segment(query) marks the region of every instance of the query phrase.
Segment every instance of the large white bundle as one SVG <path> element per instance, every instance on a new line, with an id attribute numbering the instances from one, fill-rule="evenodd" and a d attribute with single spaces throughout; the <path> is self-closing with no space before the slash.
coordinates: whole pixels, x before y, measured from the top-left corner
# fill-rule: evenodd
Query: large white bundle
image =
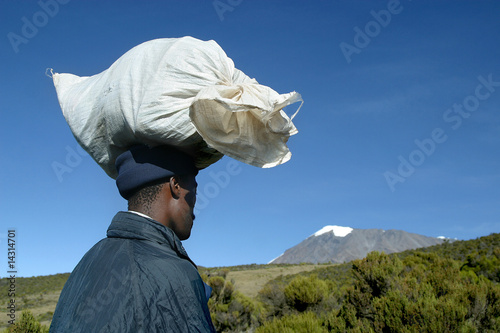
<path id="1" fill-rule="evenodd" d="M 217 161 L 224 154 L 246 163 L 261 167 L 270 167 L 286 162 L 292 156 L 286 145 L 287 139 L 297 131 L 291 120 L 281 109 L 287 105 L 302 100 L 297 92 L 282 95 L 250 78 L 234 67 L 234 63 L 215 41 L 201 41 L 191 37 L 178 38 L 153 40 L 137 46 L 126 53 L 104 72 L 90 77 L 81 77 L 71 74 L 53 73 L 53 79 L 62 111 L 77 141 L 113 179 L 117 176 L 114 164 L 116 157 L 134 144 L 165 145 L 175 146 L 195 156 L 198 168 L 203 168 Z"/>

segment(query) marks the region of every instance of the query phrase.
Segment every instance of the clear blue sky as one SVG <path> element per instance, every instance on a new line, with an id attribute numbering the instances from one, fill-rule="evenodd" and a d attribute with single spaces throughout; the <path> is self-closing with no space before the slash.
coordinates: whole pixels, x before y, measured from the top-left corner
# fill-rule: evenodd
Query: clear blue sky
<path id="1" fill-rule="evenodd" d="M 85 252 L 104 236 L 114 213 L 126 209 L 126 202 L 118 194 L 114 183 L 88 155 L 72 156 L 78 146 L 61 112 L 53 84 L 44 74 L 47 67 L 82 76 L 98 74 L 133 46 L 154 38 L 190 36 L 218 42 L 239 69 L 282 94 L 296 89 L 306 101 L 294 122 L 300 132 L 288 141 L 293 155 L 289 163 L 270 169 L 260 169 L 225 158 L 199 174 L 199 207 L 191 239 L 183 243 L 196 264 L 209 267 L 268 262 L 324 226 L 335 225 L 363 228 L 398 229 L 430 236 L 470 239 L 500 231 L 500 3 L 496 1 L 273 1 L 239 0 L 201 1 L 4 1 L 0 2 L 1 118 L 1 245 L 6 248 L 7 229 L 16 228 L 18 275 L 23 276 L 44 275 L 71 271 Z M 212 176 L 226 171 L 229 166 L 233 172 L 228 182 L 219 182 Z M 52 167 L 55 161 L 71 169 L 59 178 Z M 6 253 L 0 275 L 6 275 Z"/>

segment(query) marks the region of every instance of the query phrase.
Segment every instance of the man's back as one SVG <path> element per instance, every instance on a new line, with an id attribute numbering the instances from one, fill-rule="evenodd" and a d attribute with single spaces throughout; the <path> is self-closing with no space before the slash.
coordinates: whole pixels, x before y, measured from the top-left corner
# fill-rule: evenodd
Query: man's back
<path id="1" fill-rule="evenodd" d="M 213 332 L 204 285 L 194 265 L 189 259 L 180 242 L 173 232 L 156 221 L 128 212 L 120 212 L 115 217 L 108 231 L 108 237 L 95 245 L 83 258 L 73 272 L 64 288 L 54 315 L 50 332 Z"/>

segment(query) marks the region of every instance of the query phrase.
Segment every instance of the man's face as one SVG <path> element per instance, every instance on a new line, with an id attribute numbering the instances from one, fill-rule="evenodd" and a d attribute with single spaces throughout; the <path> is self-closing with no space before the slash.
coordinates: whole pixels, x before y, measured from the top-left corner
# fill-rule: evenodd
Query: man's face
<path id="1" fill-rule="evenodd" d="M 172 213 L 170 227 L 173 230 L 180 240 L 187 240 L 190 236 L 194 218 L 195 220 L 194 210 L 196 199 L 196 194 L 197 184 L 194 175 L 186 175 L 181 177 L 177 177 L 179 186 L 179 197 L 174 201 L 175 208 Z"/>

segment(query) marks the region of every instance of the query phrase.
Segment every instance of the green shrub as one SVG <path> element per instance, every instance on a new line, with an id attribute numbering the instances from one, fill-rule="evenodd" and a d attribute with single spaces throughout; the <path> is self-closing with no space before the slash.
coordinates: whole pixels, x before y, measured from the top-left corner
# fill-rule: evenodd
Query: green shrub
<path id="1" fill-rule="evenodd" d="M 35 318 L 31 312 L 26 310 L 22 312 L 19 321 L 9 327 L 5 332 L 12 333 L 49 333 L 49 328 L 45 326 L 40 324 Z"/>
<path id="2" fill-rule="evenodd" d="M 392 287 L 394 281 L 404 268 L 401 260 L 397 257 L 374 251 L 374 252 L 369 253 L 365 259 L 353 261 L 352 270 L 359 283 L 358 286 L 365 288 L 375 297 L 383 295 Z"/>
<path id="3" fill-rule="evenodd" d="M 309 276 L 311 277 L 298 276 L 291 281 L 284 289 L 284 293 L 287 303 L 291 305 L 295 309 L 300 312 L 304 312 L 311 307 L 319 304 L 325 297 L 328 291 L 327 285 L 325 281 L 318 279 L 316 275 Z"/>
<path id="4" fill-rule="evenodd" d="M 257 328 L 256 333 L 317 333 L 328 332 L 327 328 L 323 327 L 322 322 L 314 313 L 308 312 L 303 313 L 291 315 L 283 317 L 279 319 L 274 319 Z"/>
<path id="5" fill-rule="evenodd" d="M 208 304 L 213 324 L 218 332 L 243 332 L 259 324 L 261 310 L 256 302 L 240 293 L 235 291 L 233 283 L 225 279 L 228 271 L 224 269 L 221 273 L 215 272 L 212 276 L 207 278 L 206 281 L 213 289 Z"/>
<path id="6" fill-rule="evenodd" d="M 281 317 L 289 312 L 289 308 L 286 302 L 284 291 L 285 286 L 276 279 L 270 282 L 269 282 L 259 291 L 257 299 L 262 303 L 265 310 L 262 320 L 266 321 L 276 317 Z"/>
<path id="7" fill-rule="evenodd" d="M 365 259 L 353 262 L 353 272 L 356 279 L 354 286 L 348 290 L 344 304 L 336 315 L 330 314 L 325 320 L 330 331 L 345 332 L 365 331 L 384 332 L 498 332 L 500 328 L 500 286 L 482 276 L 478 277 L 472 270 L 459 271 L 460 263 L 453 259 L 441 257 L 433 253 L 414 252 L 414 254 L 405 257 L 403 263 L 396 258 L 391 258 L 383 254 L 373 253 Z"/>

